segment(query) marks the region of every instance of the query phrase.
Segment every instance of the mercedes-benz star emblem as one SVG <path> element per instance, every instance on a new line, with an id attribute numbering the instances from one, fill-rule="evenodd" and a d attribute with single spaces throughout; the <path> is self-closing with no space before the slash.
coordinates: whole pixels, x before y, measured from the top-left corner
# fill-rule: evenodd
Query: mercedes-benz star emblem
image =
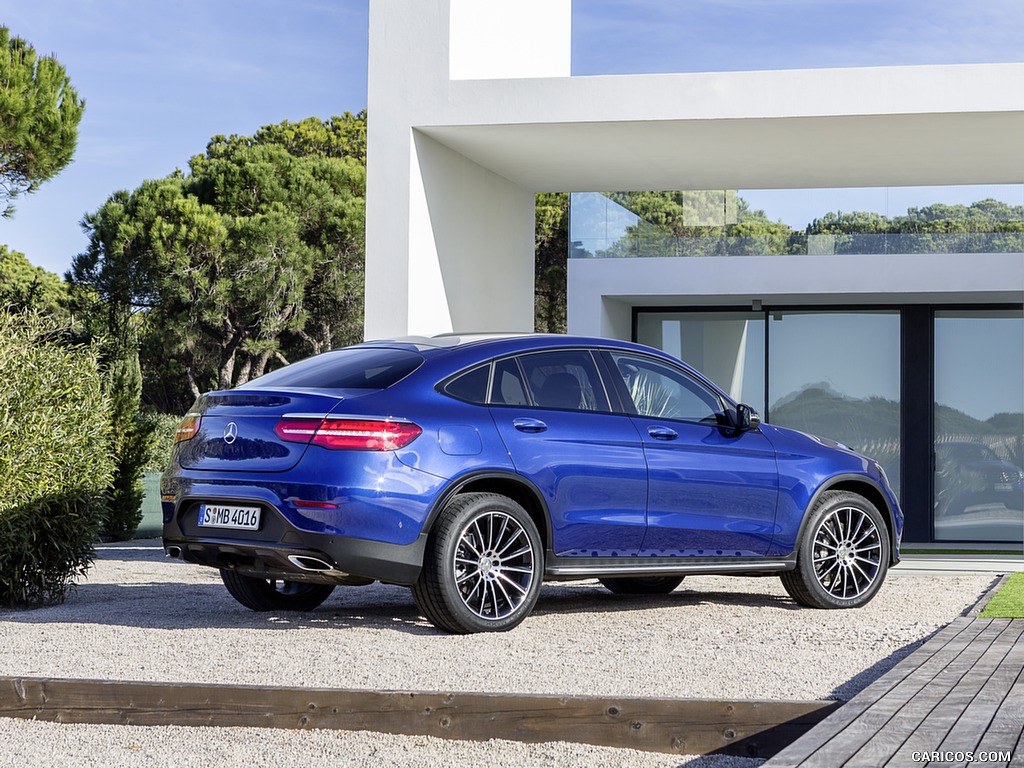
<path id="1" fill-rule="evenodd" d="M 233 420 L 226 425 L 223 435 L 224 442 L 229 445 L 234 443 L 237 438 L 238 432 L 238 426 Z"/>

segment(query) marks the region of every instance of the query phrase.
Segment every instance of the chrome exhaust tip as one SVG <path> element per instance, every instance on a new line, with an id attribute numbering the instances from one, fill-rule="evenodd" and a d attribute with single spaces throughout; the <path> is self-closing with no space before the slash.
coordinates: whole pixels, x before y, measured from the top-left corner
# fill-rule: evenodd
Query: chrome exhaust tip
<path id="1" fill-rule="evenodd" d="M 305 555 L 291 555 L 287 558 L 292 564 L 304 571 L 319 572 L 326 572 L 335 570 L 333 566 L 321 559 Z"/>
<path id="2" fill-rule="evenodd" d="M 166 555 L 171 558 L 180 559 L 182 555 L 182 551 L 180 547 L 172 545 L 166 547 L 165 550 Z"/>

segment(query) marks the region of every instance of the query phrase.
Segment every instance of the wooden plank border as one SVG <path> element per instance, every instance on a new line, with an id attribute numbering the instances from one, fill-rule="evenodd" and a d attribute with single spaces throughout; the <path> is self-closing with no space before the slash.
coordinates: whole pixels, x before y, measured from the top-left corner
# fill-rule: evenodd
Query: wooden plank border
<path id="1" fill-rule="evenodd" d="M 134 682 L 18 677 L 0 677 L 0 716 L 68 723 L 358 730 L 469 740 L 505 739 L 523 742 L 563 741 L 677 754 L 705 754 L 710 752 L 768 758 L 799 737 L 840 706 L 838 702 L 723 701 L 678 699 L 388 691 Z"/>

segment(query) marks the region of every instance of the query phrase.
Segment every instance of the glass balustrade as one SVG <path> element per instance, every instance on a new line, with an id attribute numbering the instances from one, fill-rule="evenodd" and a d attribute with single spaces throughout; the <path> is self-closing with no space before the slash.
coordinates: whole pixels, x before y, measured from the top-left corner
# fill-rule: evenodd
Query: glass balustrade
<path id="1" fill-rule="evenodd" d="M 663 193 L 572 193 L 570 210 L 570 256 L 581 258 L 820 255 L 955 253 L 1024 253 L 1024 184 L 974 187 L 940 187 L 861 190 L 853 197 L 850 190 L 698 191 Z M 843 213 L 839 206 L 844 203 L 858 204 L 866 209 Z M 769 208 L 753 210 L 747 196 Z M 780 200 L 775 212 L 786 215 L 773 218 L 772 200 Z M 805 201 L 801 206 L 793 203 L 798 194 Z"/>

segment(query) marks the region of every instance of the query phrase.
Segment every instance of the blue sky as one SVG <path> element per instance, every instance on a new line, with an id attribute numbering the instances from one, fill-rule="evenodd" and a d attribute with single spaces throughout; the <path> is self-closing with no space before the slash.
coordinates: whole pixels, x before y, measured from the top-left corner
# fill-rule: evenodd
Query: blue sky
<path id="1" fill-rule="evenodd" d="M 24 252 L 32 262 L 62 274 L 87 242 L 78 224 L 85 213 L 96 210 L 112 192 L 185 168 L 190 156 L 202 152 L 213 134 L 252 133 L 262 125 L 364 109 L 366 102 L 367 0 L 174 0 L 159 3 L 127 0 L 0 0 L 0 22 L 44 53 L 56 54 L 87 103 L 74 162 L 57 178 L 18 202 L 14 219 L 0 220 L 0 242 Z M 573 0 L 573 75 L 1024 61 L 1024 4 L 1019 0 L 885 0 Z M 772 217 L 799 224 L 807 205 L 792 193 L 774 196 L 751 192 L 744 195 Z M 844 211 L 856 208 L 863 194 L 835 198 Z M 1020 205 L 1020 188 L 990 191 Z"/>

